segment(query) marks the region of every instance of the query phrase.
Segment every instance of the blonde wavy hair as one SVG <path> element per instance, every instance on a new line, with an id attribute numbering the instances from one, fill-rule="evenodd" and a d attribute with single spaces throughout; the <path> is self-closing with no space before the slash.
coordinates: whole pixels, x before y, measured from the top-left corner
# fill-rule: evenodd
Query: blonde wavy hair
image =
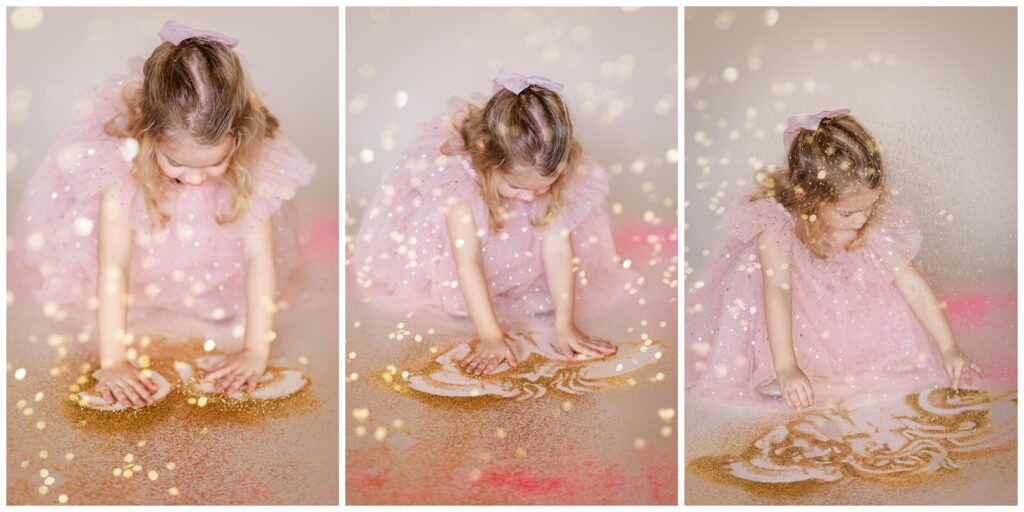
<path id="1" fill-rule="evenodd" d="M 543 177 L 556 177 L 548 192 L 549 199 L 545 216 L 540 219 L 531 218 L 531 224 L 537 227 L 548 224 L 563 207 L 566 178 L 578 163 L 582 153 L 581 145 L 575 140 L 572 120 L 567 106 L 559 94 L 539 86 L 531 85 L 518 94 L 503 89 L 494 94 L 482 108 L 470 104 L 467 115 L 456 128 L 461 137 L 461 145 L 449 140 L 442 148 L 442 153 L 450 156 L 461 153 L 468 157 L 480 180 L 483 199 L 488 209 L 490 232 L 502 230 L 506 213 L 497 189 L 499 176 L 510 173 L 516 165 L 537 167 Z"/>
<path id="2" fill-rule="evenodd" d="M 229 210 L 218 213 L 217 222 L 222 224 L 231 223 L 244 211 L 252 192 L 251 167 L 265 137 L 274 137 L 280 124 L 268 110 L 248 80 L 240 59 L 234 51 L 220 43 L 200 38 L 188 38 L 176 45 L 166 42 L 156 48 L 143 66 L 143 83 L 125 87 L 122 93 L 126 111 L 107 122 L 104 128 L 107 134 L 121 138 L 135 138 L 140 146 L 134 161 L 133 178 L 141 185 L 146 203 L 159 225 L 165 225 L 170 216 L 159 208 L 163 199 L 162 182 L 165 178 L 156 161 L 156 146 L 167 137 L 186 134 L 202 145 L 216 145 L 229 136 L 235 137 L 229 165 L 222 177 L 231 187 L 234 196 Z"/>
<path id="3" fill-rule="evenodd" d="M 878 144 L 872 136 L 856 119 L 849 115 L 824 118 L 816 130 L 800 130 L 787 152 L 787 168 L 770 172 L 758 172 L 759 190 L 751 196 L 751 201 L 768 197 L 774 198 L 792 214 L 796 222 L 796 235 L 817 258 L 826 258 L 831 247 L 826 236 L 828 226 L 816 219 L 821 217 L 821 206 L 834 204 L 843 196 L 858 189 L 881 190 L 879 204 L 889 199 L 885 184 L 885 171 Z M 846 246 L 849 251 L 863 245 L 867 230 L 875 217 L 876 207 L 858 232 L 858 236 Z"/>

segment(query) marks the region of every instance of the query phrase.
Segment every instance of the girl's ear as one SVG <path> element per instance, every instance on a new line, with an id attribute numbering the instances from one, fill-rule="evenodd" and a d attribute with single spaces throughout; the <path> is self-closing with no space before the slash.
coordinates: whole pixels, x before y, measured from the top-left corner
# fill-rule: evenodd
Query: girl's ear
<path id="1" fill-rule="evenodd" d="M 480 150 L 482 151 L 485 149 L 485 145 L 483 141 L 483 140 L 478 139 L 475 143 L 476 147 Z"/>

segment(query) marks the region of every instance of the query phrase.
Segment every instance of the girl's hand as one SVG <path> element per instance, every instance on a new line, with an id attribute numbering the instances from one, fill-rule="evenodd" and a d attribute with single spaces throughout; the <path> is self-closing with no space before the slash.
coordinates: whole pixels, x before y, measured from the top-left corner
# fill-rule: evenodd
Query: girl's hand
<path id="1" fill-rule="evenodd" d="M 477 375 L 491 372 L 503 361 L 507 361 L 509 365 L 515 366 L 517 363 L 511 349 L 505 340 L 505 335 L 499 337 L 481 338 L 475 350 L 463 360 L 460 366 L 469 373 Z"/>
<path id="2" fill-rule="evenodd" d="M 984 378 L 984 374 L 978 366 L 967 358 L 959 349 L 954 347 L 954 348 L 943 353 L 945 370 L 951 381 L 953 390 L 958 392 L 961 381 L 972 386 L 971 372 L 975 374 L 980 378 Z"/>
<path id="3" fill-rule="evenodd" d="M 143 376 L 138 369 L 132 366 L 127 362 L 120 362 L 107 367 L 101 368 L 97 377 L 99 382 L 95 388 L 110 405 L 116 401 L 120 406 L 138 408 L 152 404 L 151 394 L 157 390 L 157 385 Z"/>
<path id="4" fill-rule="evenodd" d="M 790 408 L 794 409 L 801 406 L 806 408 L 814 404 L 814 395 L 810 380 L 798 367 L 790 369 L 777 370 L 777 378 L 782 394 Z"/>
<path id="5" fill-rule="evenodd" d="M 209 370 L 203 378 L 204 382 L 216 382 L 216 388 L 218 392 L 223 392 L 227 394 L 233 394 L 244 386 L 248 394 L 255 391 L 259 380 L 266 370 L 267 354 L 250 349 L 244 349 L 241 351 L 230 355 L 222 360 Z"/>
<path id="6" fill-rule="evenodd" d="M 570 360 L 574 359 L 574 354 L 582 354 L 598 358 L 613 354 L 617 351 L 617 347 L 613 344 L 604 339 L 587 335 L 583 333 L 574 325 L 569 327 L 557 329 L 557 338 L 564 355 Z"/>

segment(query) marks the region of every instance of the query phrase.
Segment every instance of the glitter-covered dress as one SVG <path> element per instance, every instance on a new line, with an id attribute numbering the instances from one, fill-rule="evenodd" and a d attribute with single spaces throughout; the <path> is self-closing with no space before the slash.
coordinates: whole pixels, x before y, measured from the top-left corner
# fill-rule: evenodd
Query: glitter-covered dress
<path id="1" fill-rule="evenodd" d="M 443 209 L 464 200 L 470 204 L 480 240 L 485 275 L 493 307 L 501 323 L 553 312 L 542 257 L 540 232 L 529 220 L 545 216 L 547 203 L 544 195 L 531 202 L 502 200 L 509 215 L 502 230 L 490 233 L 487 208 L 482 198 L 477 173 L 459 151 L 462 139 L 454 128 L 466 114 L 467 101 L 453 98 L 448 112 L 435 116 L 422 126 L 422 130 L 397 163 L 388 170 L 365 213 L 355 243 L 352 265 L 360 295 L 380 307 L 397 310 L 442 312 L 459 317 L 468 314 L 451 251 Z M 622 285 L 632 277 L 616 260 L 605 203 L 609 189 L 607 172 L 586 156 L 567 182 L 559 222 L 571 231 L 572 248 L 577 261 L 576 312 L 577 319 L 606 308 L 624 290 Z M 449 140 L 455 154 L 446 156 L 440 149 Z"/>
<path id="2" fill-rule="evenodd" d="M 134 234 L 129 277 L 129 332 L 174 337 L 201 336 L 225 336 L 231 339 L 218 340 L 219 346 L 230 346 L 232 338 L 239 343 L 245 314 L 245 277 L 241 236 L 273 219 L 277 289 L 280 298 L 299 259 L 298 221 L 290 201 L 298 187 L 309 184 L 316 166 L 283 136 L 265 140 L 260 153 L 251 167 L 252 192 L 245 210 L 234 223 L 217 224 L 216 215 L 231 206 L 232 194 L 228 184 L 214 177 L 195 187 L 164 180 L 162 210 L 171 217 L 165 226 L 155 226 L 140 185 L 133 178 L 130 142 L 105 134 L 104 124 L 125 109 L 121 90 L 141 76 L 114 76 L 90 92 L 77 107 L 74 123 L 62 133 L 24 189 L 17 218 L 12 223 L 14 238 L 9 254 L 10 270 L 8 274 L 18 288 L 44 303 L 46 315 L 59 319 L 70 317 L 84 322 L 87 329 L 94 327 L 98 267 L 97 236 L 100 225 L 98 213 L 102 192 L 117 183 L 127 183 L 123 208 Z"/>
<path id="3" fill-rule="evenodd" d="M 762 269 L 758 259 L 757 236 L 763 232 L 773 233 L 790 257 L 793 343 L 798 365 L 811 381 L 817 399 L 861 393 L 900 393 L 948 383 L 937 346 L 896 287 L 886 262 L 910 264 L 922 242 L 922 230 L 911 211 L 889 204 L 880 204 L 870 224 L 864 245 L 854 251 L 835 251 L 826 259 L 816 258 L 796 236 L 792 215 L 772 197 L 751 201 L 743 196 L 722 222 L 730 232 L 727 240 L 701 275 L 688 281 L 685 300 L 686 384 L 688 395 L 735 402 L 764 400 L 754 388 L 776 379 L 766 326 Z"/>

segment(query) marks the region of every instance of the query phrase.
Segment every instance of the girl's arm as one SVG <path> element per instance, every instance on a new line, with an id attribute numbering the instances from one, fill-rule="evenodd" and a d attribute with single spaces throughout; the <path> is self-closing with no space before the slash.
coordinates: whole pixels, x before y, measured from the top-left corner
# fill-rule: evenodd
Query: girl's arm
<path id="1" fill-rule="evenodd" d="M 244 235 L 242 239 L 245 264 L 246 296 L 245 303 L 246 313 L 244 350 L 252 351 L 266 358 L 269 354 L 276 305 L 275 298 L 275 279 L 273 221 L 271 217 L 260 229 Z"/>
<path id="2" fill-rule="evenodd" d="M 451 249 L 456 265 L 459 285 L 471 317 L 477 329 L 480 342 L 472 353 L 463 359 L 461 366 L 468 372 L 476 374 L 490 373 L 504 361 L 513 366 L 517 364 L 515 357 L 506 341 L 491 304 L 484 271 L 480 244 L 476 232 L 477 228 L 473 219 L 471 209 L 468 203 L 463 202 L 452 206 L 445 214 L 445 218 Z"/>
<path id="3" fill-rule="evenodd" d="M 549 290 L 555 309 L 557 335 L 560 347 L 567 358 L 572 359 L 575 352 L 598 357 L 616 352 L 614 345 L 603 339 L 588 336 L 579 331 L 575 322 L 575 273 L 573 269 L 573 255 L 570 231 L 557 224 L 552 224 L 542 229 L 542 257 Z"/>
<path id="4" fill-rule="evenodd" d="M 951 330 L 934 293 L 927 281 L 910 261 L 899 265 L 889 264 L 894 277 L 895 284 L 917 317 L 935 340 L 945 359 L 945 368 L 952 382 L 954 390 L 958 389 L 961 379 L 970 377 L 963 372 L 975 372 L 981 377 L 981 371 L 961 353 L 953 337 Z"/>
<path id="5" fill-rule="evenodd" d="M 108 403 L 118 402 L 123 406 L 141 407 L 153 402 L 150 393 L 156 390 L 156 385 L 140 373 L 128 360 L 126 353 L 128 279 L 129 275 L 132 244 L 132 234 L 123 205 L 127 203 L 125 190 L 122 184 L 115 184 L 103 193 L 100 200 L 100 214 L 98 219 L 97 242 L 98 277 L 97 282 L 97 324 L 100 355 L 100 368 L 96 389 Z"/>
<path id="6" fill-rule="evenodd" d="M 808 379 L 798 367 L 792 339 L 792 309 L 791 276 L 789 253 L 780 248 L 780 242 L 775 234 L 765 231 L 757 235 L 758 255 L 762 272 L 764 287 L 764 306 L 767 331 L 775 371 L 782 394 L 790 407 L 794 408 L 798 405 L 809 406 L 814 403 L 813 390 Z"/>
<path id="7" fill-rule="evenodd" d="M 245 266 L 245 302 L 246 314 L 243 350 L 224 359 L 210 370 L 203 380 L 217 382 L 218 390 L 231 394 L 243 388 L 251 394 L 255 390 L 259 379 L 265 371 L 271 343 L 274 337 L 273 328 L 274 314 L 276 310 L 273 223 L 271 218 L 259 229 L 246 234 L 242 238 Z"/>
<path id="8" fill-rule="evenodd" d="M 445 219 L 452 253 L 455 260 L 458 276 L 458 282 L 463 294 L 467 307 L 481 339 L 502 338 L 503 334 L 492 308 L 484 271 L 480 243 L 476 233 L 477 228 L 473 219 L 471 209 L 468 203 L 463 202 L 452 206 L 445 215 Z"/>
<path id="9" fill-rule="evenodd" d="M 124 190 L 118 185 L 113 185 L 101 195 L 100 214 L 98 221 L 98 265 L 97 296 L 98 300 L 97 321 L 100 350 L 101 367 L 105 368 L 120 364 L 128 363 L 124 342 L 126 332 L 127 316 L 128 277 L 130 266 L 132 239 L 132 233 L 123 208 Z"/>

